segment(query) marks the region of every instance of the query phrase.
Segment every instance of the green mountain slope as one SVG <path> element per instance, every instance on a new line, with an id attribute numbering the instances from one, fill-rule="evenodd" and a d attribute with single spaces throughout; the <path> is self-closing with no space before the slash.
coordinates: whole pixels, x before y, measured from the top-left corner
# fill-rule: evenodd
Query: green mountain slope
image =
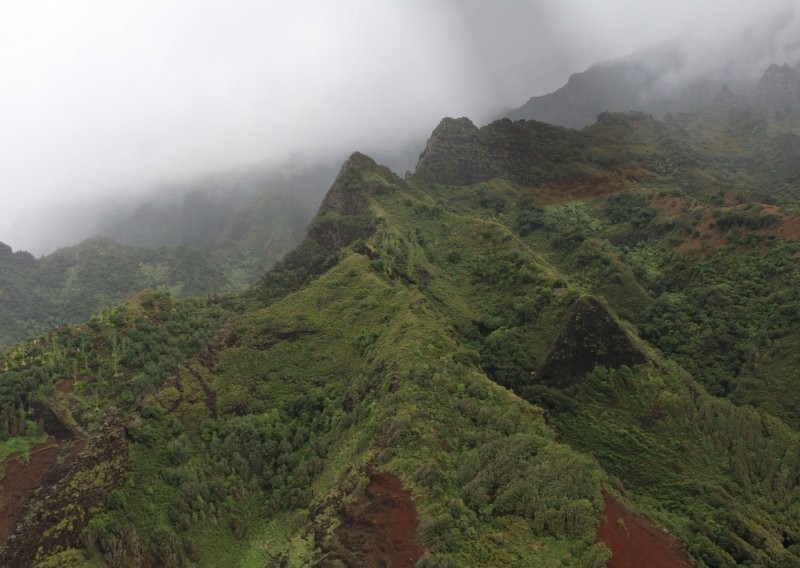
<path id="1" fill-rule="evenodd" d="M 225 177 L 174 195 L 170 193 L 144 201 L 133 207 L 123 207 L 105 212 L 97 223 L 96 233 L 129 245 L 151 247 L 169 244 L 180 244 L 212 257 L 211 263 L 222 269 L 230 281 L 229 290 L 243 291 L 302 239 L 304 228 L 314 215 L 312 203 L 316 204 L 336 173 L 332 168 L 318 167 L 282 175 L 274 172 L 246 174 L 233 182 Z"/>
<path id="2" fill-rule="evenodd" d="M 782 133 L 763 118 L 763 130 L 742 127 L 750 115 L 717 108 L 664 123 L 643 115 L 607 115 L 584 132 L 504 120 L 478 130 L 465 119 L 447 119 L 435 130 L 415 172 L 404 180 L 357 152 L 344 165 L 300 244 L 243 296 L 179 301 L 162 294 L 146 293 L 81 325 L 59 329 L 11 350 L 0 362 L 0 430 L 5 450 L 30 453 L 29 476 L 41 476 L 40 490 L 27 493 L 4 477 L 5 491 L 20 493 L 17 509 L 2 508 L 3 565 L 213 566 L 400 565 L 439 566 L 603 566 L 611 551 L 596 539 L 607 494 L 671 532 L 698 566 L 792 566 L 800 562 L 800 458 L 793 381 L 794 301 L 797 278 L 796 182 L 761 161 Z M 780 187 L 769 205 L 759 199 L 772 184 Z"/>
<path id="3" fill-rule="evenodd" d="M 310 207 L 304 199 L 271 192 L 250 196 L 236 196 L 228 201 L 199 192 L 187 194 L 179 206 L 157 207 L 155 203 L 145 203 L 129 216 L 108 217 L 117 241 L 104 237 L 89 239 L 78 245 L 61 249 L 38 260 L 23 251 L 15 254 L 5 244 L 0 252 L 0 349 L 58 325 L 83 321 L 102 308 L 110 306 L 146 289 L 163 290 L 182 297 L 234 292 L 246 289 L 302 239 L 302 228 L 307 224 Z"/>
<path id="4" fill-rule="evenodd" d="M 204 295 L 229 288 L 224 273 L 205 255 L 182 246 L 167 246 L 151 249 L 126 246 L 107 239 L 98 238 L 86 241 L 80 245 L 63 249 L 39 260 L 24 252 L 12 253 L 10 248 L 5 246 L 0 256 L 0 290 L 2 294 L 0 301 L 0 346 L 6 346 L 47 329 L 67 323 L 84 321 L 101 309 L 112 305 L 144 289 L 163 289 L 182 296 Z"/>

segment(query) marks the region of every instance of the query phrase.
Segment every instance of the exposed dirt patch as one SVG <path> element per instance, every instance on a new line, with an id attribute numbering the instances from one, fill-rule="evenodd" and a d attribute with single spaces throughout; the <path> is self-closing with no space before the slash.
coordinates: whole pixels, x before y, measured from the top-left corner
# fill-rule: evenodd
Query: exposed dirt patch
<path id="1" fill-rule="evenodd" d="M 540 205 L 550 205 L 572 200 L 593 197 L 622 191 L 626 189 L 628 180 L 647 181 L 647 173 L 643 170 L 635 168 L 620 168 L 615 170 L 596 174 L 562 179 L 552 183 L 534 188 L 537 199 Z"/>
<path id="2" fill-rule="evenodd" d="M 696 226 L 692 235 L 686 239 L 677 249 L 680 252 L 686 252 L 692 250 L 700 251 L 706 248 L 717 248 L 723 246 L 727 241 L 727 236 L 716 225 L 710 210 L 706 210 L 702 219 Z"/>
<path id="3" fill-rule="evenodd" d="M 595 299 L 589 297 L 578 301 L 565 327 L 557 338 L 544 363 L 537 374 L 537 380 L 554 388 L 565 388 L 583 382 L 586 375 L 597 365 L 615 369 L 624 365 L 631 366 L 644 363 L 648 360 L 604 306 Z"/>
<path id="4" fill-rule="evenodd" d="M 10 456 L 3 462 L 4 475 L 0 483 L 0 542 L 4 542 L 12 532 L 16 523 L 20 518 L 31 497 L 32 492 L 39 486 L 48 470 L 56 463 L 59 452 L 59 445 L 52 437 L 45 442 L 37 445 L 32 448 L 29 461 L 26 463 L 22 455 L 17 453 Z"/>
<path id="5" fill-rule="evenodd" d="M 63 442 L 53 448 L 52 452 L 41 458 L 36 454 L 32 454 L 29 466 L 36 464 L 33 469 L 27 468 L 21 473 L 30 477 L 37 473 L 36 488 L 18 487 L 26 492 L 13 523 L 13 530 L 0 548 L 0 566 L 31 566 L 44 559 L 47 555 L 79 544 L 81 531 L 93 512 L 101 507 L 108 493 L 121 484 L 127 461 L 127 444 L 124 425 L 114 411 L 108 411 L 97 431 L 84 445 L 84 440 L 77 440 L 71 443 Z M 7 468 L 5 479 L 20 479 L 18 475 L 10 476 Z"/>
<path id="6" fill-rule="evenodd" d="M 410 491 L 405 490 L 397 477 L 388 473 L 377 473 L 372 475 L 364 496 L 355 503 L 346 506 L 341 513 L 342 522 L 335 531 L 336 542 L 332 544 L 322 565 L 327 566 L 338 560 L 351 567 L 412 568 L 424 552 L 424 547 L 415 541 L 420 520 Z"/>
<path id="7" fill-rule="evenodd" d="M 695 227 L 692 235 L 687 238 L 678 248 L 679 253 L 693 250 L 700 251 L 718 248 L 730 242 L 730 232 L 741 237 L 751 234 L 765 236 L 770 235 L 785 239 L 800 239 L 800 216 L 783 213 L 779 208 L 773 205 L 759 204 L 758 209 L 753 215 L 766 218 L 770 217 L 774 218 L 774 223 L 767 223 L 762 227 L 751 228 L 744 226 L 736 226 L 726 230 L 720 228 L 711 208 L 703 207 L 694 207 L 691 211 L 696 215 L 701 211 L 701 216 Z M 726 206 L 717 209 L 723 213 L 747 211 L 740 206 Z M 684 216 L 688 218 L 688 213 Z"/>
<path id="8" fill-rule="evenodd" d="M 793 238 L 800 240 L 800 217 L 792 215 L 783 217 L 782 222 L 778 230 L 779 232 L 779 236 L 786 239 Z"/>
<path id="9" fill-rule="evenodd" d="M 597 542 L 604 542 L 612 552 L 612 558 L 608 564 L 608 568 L 640 568 L 645 566 L 649 568 L 689 568 L 693 566 L 688 556 L 677 539 L 645 518 L 635 514 L 620 504 L 611 494 L 603 492 L 605 521 L 598 527 Z"/>
<path id="10" fill-rule="evenodd" d="M 61 393 L 65 395 L 69 395 L 74 391 L 75 383 L 75 378 L 71 377 L 64 380 L 56 385 L 56 389 Z"/>

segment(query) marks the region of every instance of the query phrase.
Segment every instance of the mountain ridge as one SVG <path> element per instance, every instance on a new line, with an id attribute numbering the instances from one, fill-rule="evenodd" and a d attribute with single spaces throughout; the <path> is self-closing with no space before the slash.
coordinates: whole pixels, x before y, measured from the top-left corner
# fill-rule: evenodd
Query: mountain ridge
<path id="1" fill-rule="evenodd" d="M 735 90 L 755 105 L 775 113 L 796 112 L 800 103 L 796 71 L 786 63 L 781 66 L 773 64 L 763 71 L 759 80 L 753 81 L 736 77 L 722 69 L 694 76 L 686 75 L 686 63 L 674 47 L 667 46 L 615 60 L 593 65 L 582 72 L 573 74 L 563 86 L 548 94 L 532 97 L 521 106 L 504 114 L 512 120 L 536 120 L 578 129 L 590 126 L 602 112 L 618 112 L 641 111 L 662 119 L 669 114 L 694 112 L 711 104 L 721 92 Z"/>
<path id="2" fill-rule="evenodd" d="M 182 300 L 148 291 L 79 325 L 59 328 L 16 347 L 0 358 L 0 432 L 4 447 L 40 448 L 53 423 L 36 425 L 44 406 L 84 437 L 102 431 L 106 408 L 114 406 L 123 422 L 129 459 L 121 485 L 103 489 L 102 505 L 68 529 L 48 520 L 21 531 L 39 544 L 54 537 L 59 546 L 35 547 L 35 563 L 112 565 L 378 565 L 399 550 L 420 566 L 606 565 L 619 541 L 597 541 L 609 496 L 677 538 L 672 544 L 699 566 L 792 565 L 800 556 L 800 433 L 792 369 L 796 369 L 798 245 L 794 232 L 800 189 L 789 171 L 764 165 L 782 147 L 791 156 L 794 144 L 760 110 L 720 101 L 720 106 L 661 121 L 642 113 L 608 113 L 584 131 L 503 120 L 478 128 L 467 119 L 443 119 L 413 172 L 404 179 L 357 151 L 345 161 L 302 241 L 245 294 Z M 395 550 L 380 522 L 395 513 L 406 519 Z M 49 502 L 33 496 L 18 517 L 32 519 Z M 12 540 L 0 550 L 0 559 L 19 553 Z M 68 448 L 59 447 L 69 468 Z"/>

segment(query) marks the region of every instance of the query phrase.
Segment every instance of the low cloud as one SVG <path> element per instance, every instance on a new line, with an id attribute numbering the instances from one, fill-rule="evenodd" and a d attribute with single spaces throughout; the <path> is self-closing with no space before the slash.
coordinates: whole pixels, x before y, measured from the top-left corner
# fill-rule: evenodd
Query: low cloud
<path id="1" fill-rule="evenodd" d="M 425 0 L 381 1 L 358 0 L 285 2 L 185 0 L 128 2 L 38 0 L 0 5 L 0 240 L 25 248 L 10 228 L 22 213 L 65 201 L 138 191 L 165 181 L 267 161 L 278 163 L 299 152 L 313 159 L 331 159 L 356 149 L 380 155 L 409 154 L 408 146 L 424 139 L 441 117 L 466 115 L 481 123 L 534 95 L 554 90 L 572 74 L 598 61 L 622 56 L 648 45 L 677 40 L 684 57 L 668 81 L 678 82 L 723 65 L 740 75 L 753 74 L 772 62 L 797 64 L 800 31 L 794 2 L 671 1 L 661 2 L 550 0 L 533 1 Z"/>

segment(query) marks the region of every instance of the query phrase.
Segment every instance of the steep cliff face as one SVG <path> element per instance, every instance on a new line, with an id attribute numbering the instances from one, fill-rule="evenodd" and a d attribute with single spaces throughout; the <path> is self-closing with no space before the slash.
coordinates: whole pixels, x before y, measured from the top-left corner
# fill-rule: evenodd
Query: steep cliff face
<path id="1" fill-rule="evenodd" d="M 590 371 L 596 366 L 616 369 L 624 365 L 631 367 L 646 363 L 647 358 L 607 309 L 594 298 L 589 297 L 579 300 L 538 373 L 537 380 L 542 383 L 557 388 L 566 388 L 582 382 Z"/>
<path id="2" fill-rule="evenodd" d="M 0 268 L 6 268 L 10 262 L 15 264 L 13 265 L 24 267 L 29 267 L 34 265 L 36 260 L 34 256 L 25 251 L 20 251 L 14 252 L 12 247 L 0 241 Z"/>
<path id="3" fill-rule="evenodd" d="M 283 296 L 336 264 L 338 250 L 360 239 L 364 239 L 372 234 L 379 221 L 370 208 L 370 199 L 407 186 L 405 182 L 387 168 L 379 165 L 371 158 L 356 151 L 343 164 L 331 188 L 321 204 L 318 214 L 308 227 L 304 239 L 297 248 L 288 254 L 254 288 L 253 293 L 259 297 L 270 300 Z"/>
<path id="4" fill-rule="evenodd" d="M 479 140 L 479 130 L 467 117 L 443 119 L 432 133 L 420 158 L 415 172 L 425 179 L 448 185 L 465 185 L 493 178 L 493 170 L 482 150 Z"/>
<path id="5" fill-rule="evenodd" d="M 580 134 L 564 128 L 534 121 L 523 121 L 513 122 L 508 119 L 499 120 L 481 128 L 476 127 L 468 118 L 444 118 L 432 133 L 425 150 L 421 155 L 415 173 L 421 180 L 446 185 L 468 185 L 499 177 L 506 178 L 523 185 L 531 185 L 560 177 L 557 165 L 582 160 L 581 152 L 584 146 Z"/>
<path id="6" fill-rule="evenodd" d="M 759 83 L 756 95 L 756 100 L 759 105 L 774 112 L 784 112 L 797 109 L 800 104 L 800 73 L 787 64 L 780 66 L 773 64 L 766 70 Z"/>

